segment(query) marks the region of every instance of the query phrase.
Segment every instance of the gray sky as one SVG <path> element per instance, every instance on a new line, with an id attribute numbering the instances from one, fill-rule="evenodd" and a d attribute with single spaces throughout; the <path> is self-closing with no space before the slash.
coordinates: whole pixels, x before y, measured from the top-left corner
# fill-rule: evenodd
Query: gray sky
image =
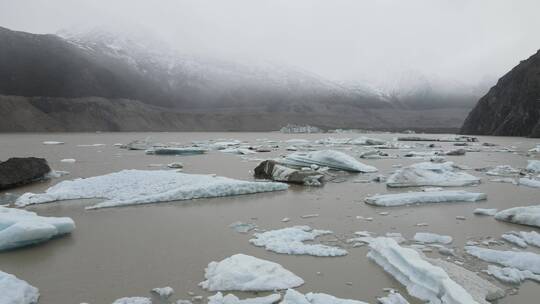
<path id="1" fill-rule="evenodd" d="M 13 29 L 39 33 L 53 33 L 59 30 L 81 25 L 90 27 L 116 23 L 137 24 L 157 33 L 164 39 L 184 52 L 234 58 L 254 58 L 298 66 L 334 80 L 347 81 L 391 81 L 404 73 L 413 72 L 448 80 L 476 83 L 486 76 L 499 77 L 540 48 L 540 0 L 337 0 L 214 0 L 162 0 L 158 1 L 116 0 L 0 0 L 0 25 Z"/>

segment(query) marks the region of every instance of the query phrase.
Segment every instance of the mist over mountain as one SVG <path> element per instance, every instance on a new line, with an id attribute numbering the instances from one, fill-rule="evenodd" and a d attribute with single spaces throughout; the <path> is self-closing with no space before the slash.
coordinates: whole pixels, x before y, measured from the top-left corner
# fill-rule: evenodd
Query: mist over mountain
<path id="1" fill-rule="evenodd" d="M 369 83 L 336 82 L 299 68 L 266 62 L 228 60 L 182 53 L 175 50 L 149 33 L 141 31 L 118 33 L 99 28 L 81 31 L 61 31 L 56 35 L 39 35 L 0 28 L 0 93 L 4 109 L 12 108 L 13 98 L 8 96 L 32 97 L 26 100 L 27 110 L 47 114 L 49 118 L 29 125 L 18 123 L 4 124 L 3 131 L 50 130 L 80 131 L 92 129 L 90 121 L 80 125 L 59 121 L 58 111 L 68 120 L 78 121 L 77 116 L 89 120 L 115 120 L 94 126 L 102 130 L 275 130 L 287 123 L 307 123 L 327 128 L 357 128 L 395 130 L 405 129 L 432 130 L 455 130 L 480 95 L 474 88 L 463 85 L 448 85 L 418 73 L 408 73 L 390 89 L 376 87 Z M 123 123 L 122 110 L 128 106 L 130 100 L 137 104 L 129 111 L 138 112 L 136 116 L 153 121 L 138 127 L 131 123 Z M 90 107 L 97 112 L 114 112 L 118 114 L 104 117 L 81 115 L 83 104 L 95 97 L 102 98 L 96 103 L 94 98 Z M 221 122 L 206 122 L 205 115 L 212 117 L 219 114 Z M 197 119 L 185 120 L 186 114 L 198 114 Z M 156 118 L 163 112 L 178 114 Z M 70 98 L 78 107 L 71 106 Z"/>

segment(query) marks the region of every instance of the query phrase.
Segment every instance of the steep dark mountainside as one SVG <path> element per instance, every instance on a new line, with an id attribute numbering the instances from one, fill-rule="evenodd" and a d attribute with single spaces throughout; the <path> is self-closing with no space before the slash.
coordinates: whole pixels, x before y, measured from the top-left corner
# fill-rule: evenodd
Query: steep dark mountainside
<path id="1" fill-rule="evenodd" d="M 540 49 L 538 52 L 522 62 L 501 78 L 493 88 L 483 97 L 479 101 L 475 108 L 470 112 L 461 129 L 461 133 L 466 134 L 513 136 L 521 136 L 540 137 Z"/>
<path id="2" fill-rule="evenodd" d="M 288 123 L 306 123 L 327 128 L 360 128 L 394 130 L 406 129 L 456 131 L 469 108 L 460 109 L 433 89 L 419 97 L 418 93 L 389 98 L 375 91 L 361 90 L 336 83 L 302 70 L 265 63 L 237 62 L 191 56 L 180 54 L 144 34 L 123 36 L 100 30 L 77 33 L 64 32 L 57 35 L 39 35 L 13 31 L 0 27 L 0 113 L 3 117 L 0 127 L 0 131 L 64 131 L 213 130 L 261 131 L 276 130 Z"/>

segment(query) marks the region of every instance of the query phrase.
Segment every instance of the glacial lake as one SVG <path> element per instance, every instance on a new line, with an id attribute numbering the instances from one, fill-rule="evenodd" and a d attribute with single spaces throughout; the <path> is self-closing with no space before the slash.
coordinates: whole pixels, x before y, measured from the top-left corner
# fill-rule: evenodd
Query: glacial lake
<path id="1" fill-rule="evenodd" d="M 527 281 L 520 286 L 518 292 L 512 292 L 513 286 L 502 284 L 482 272 L 487 264 L 464 253 L 463 247 L 468 240 L 480 241 L 488 237 L 498 240 L 503 232 L 540 230 L 536 228 L 497 221 L 489 216 L 473 215 L 474 208 L 505 208 L 540 204 L 540 189 L 488 181 L 495 178 L 471 169 L 500 165 L 525 168 L 528 159 L 540 159 L 540 154 L 527 156 L 527 151 L 540 143 L 539 139 L 480 136 L 480 143 L 473 143 L 468 147 L 481 148 L 484 152 L 469 152 L 464 156 L 446 156 L 446 160 L 472 168 L 466 172 L 481 178 L 483 182 L 477 186 L 456 188 L 488 194 L 487 202 L 420 205 L 385 208 L 364 204 L 364 198 L 369 195 L 416 190 L 418 188 L 388 189 L 383 182 L 361 183 L 357 179 L 370 179 L 380 174 L 387 176 L 400 165 L 405 166 L 426 160 L 402 157 L 386 159 L 359 159 L 358 154 L 371 148 L 363 146 L 337 145 L 317 148 L 336 149 L 354 156 L 364 163 L 378 168 L 379 172 L 370 174 L 340 174 L 320 187 L 290 186 L 289 190 L 232 197 L 204 199 L 92 210 L 83 209 L 98 200 L 73 200 L 26 207 L 43 216 L 67 216 L 73 218 L 77 227 L 72 234 L 37 245 L 0 253 L 0 270 L 13 274 L 40 289 L 40 304 L 111 303 L 116 299 L 129 296 L 149 296 L 151 288 L 169 286 L 175 289 L 174 299 L 191 299 L 192 295 L 212 296 L 197 285 L 204 280 L 204 270 L 210 261 L 219 261 L 239 252 L 278 263 L 305 280 L 305 284 L 297 289 L 301 292 L 324 292 L 338 297 L 376 303 L 376 298 L 387 295 L 383 288 L 395 288 L 412 303 L 423 303 L 409 296 L 403 286 L 366 257 L 368 245 L 355 248 L 344 240 L 354 236 L 354 232 L 366 230 L 382 235 L 388 232 L 401 232 L 409 241 L 416 232 L 424 231 L 452 236 L 457 257 L 442 256 L 437 251 L 425 252 L 427 256 L 463 262 L 465 267 L 507 290 L 508 295 L 497 303 L 538 303 L 538 283 Z M 183 172 L 211 174 L 253 181 L 253 170 L 261 160 L 286 155 L 287 139 L 355 138 L 362 136 L 391 140 L 399 135 L 386 133 L 299 134 L 263 133 L 194 133 L 27 133 L 0 135 L 0 158 L 32 156 L 45 158 L 54 170 L 69 171 L 69 175 L 6 191 L 12 193 L 41 192 L 62 180 L 95 176 L 127 169 L 167 169 L 166 164 L 178 161 L 184 164 Z M 275 229 L 297 225 L 308 225 L 314 228 L 332 230 L 335 234 L 319 238 L 324 244 L 340 246 L 348 250 L 348 255 L 341 257 L 319 257 L 276 254 L 250 244 L 251 233 L 244 234 L 235 231 L 228 226 L 237 221 L 254 223 L 261 229 Z M 125 143 L 147 138 L 153 142 L 189 144 L 194 141 L 236 139 L 254 145 L 262 145 L 266 140 L 275 141 L 280 148 L 268 153 L 238 155 L 212 151 L 206 154 L 190 156 L 169 156 L 147 155 L 142 151 L 119 149 L 114 143 Z M 448 150 L 458 148 L 451 142 L 436 142 L 437 149 Z M 238 297 L 260 296 L 268 293 L 235 293 Z M 402 156 L 406 150 L 384 150 L 389 154 Z M 43 145 L 43 141 L 62 141 L 64 145 Z M 513 146 L 516 152 L 497 152 L 500 148 Z M 513 247 L 507 243 L 491 248 L 508 250 Z M 431 134 L 418 136 L 438 138 L 450 135 Z M 483 142 L 495 143 L 496 147 L 482 147 Z M 540 249 L 530 246 L 525 250 L 540 253 Z M 77 159 L 73 164 L 60 161 L 70 158 Z M 317 218 L 301 218 L 307 214 L 318 214 Z M 284 217 L 291 218 L 289 222 L 281 222 Z M 416 147 L 414 151 L 430 150 Z M 455 219 L 463 215 L 467 220 Z M 419 228 L 418 223 L 428 223 Z M 77 145 L 105 144 L 92 146 Z"/>

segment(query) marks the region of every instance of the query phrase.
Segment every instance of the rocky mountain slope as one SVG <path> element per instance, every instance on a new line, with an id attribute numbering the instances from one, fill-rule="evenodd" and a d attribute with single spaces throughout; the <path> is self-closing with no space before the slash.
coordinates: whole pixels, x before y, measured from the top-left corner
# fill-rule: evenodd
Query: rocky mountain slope
<path id="1" fill-rule="evenodd" d="M 6 118 L 0 124 L 0 131 L 78 131 L 217 130 L 261 131 L 276 130 L 288 123 L 307 123 L 327 128 L 359 128 L 393 130 L 406 129 L 452 131 L 459 127 L 469 108 L 456 108 L 455 103 L 442 98 L 436 89 L 422 90 L 422 97 L 415 98 L 413 94 L 389 97 L 373 90 L 364 90 L 330 81 L 301 69 L 265 63 L 227 61 L 181 54 L 170 49 L 159 41 L 144 33 L 120 35 L 101 30 L 95 30 L 76 33 L 62 32 L 57 35 L 37 35 L 0 28 L 0 113 Z M 473 98 L 467 96 L 463 99 L 472 107 Z"/>
<path id="2" fill-rule="evenodd" d="M 521 136 L 540 137 L 540 51 L 520 63 L 500 79 L 495 86 L 491 88 L 487 94 L 481 98 L 475 108 L 470 112 L 461 129 L 461 133 L 466 134 L 513 136 Z"/>

